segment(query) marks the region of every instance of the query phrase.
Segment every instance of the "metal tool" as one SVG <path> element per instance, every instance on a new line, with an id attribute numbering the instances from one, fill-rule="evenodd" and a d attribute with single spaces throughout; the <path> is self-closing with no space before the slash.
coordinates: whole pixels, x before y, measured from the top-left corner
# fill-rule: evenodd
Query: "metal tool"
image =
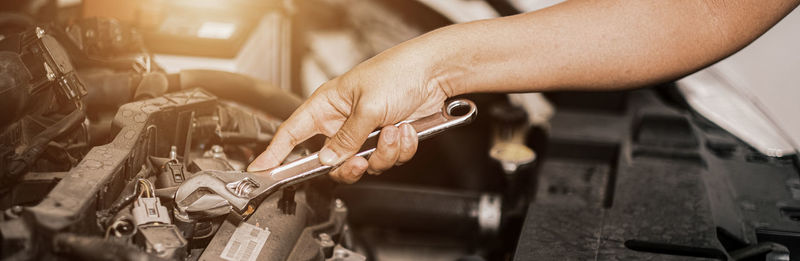
<path id="1" fill-rule="evenodd" d="M 266 197 L 283 187 L 294 184 L 325 174 L 335 167 L 321 164 L 317 152 L 313 154 L 268 170 L 255 172 L 219 171 L 201 171 L 178 187 L 174 197 L 179 211 L 184 213 L 219 207 L 219 201 L 209 199 L 214 197 L 203 197 L 210 194 L 218 195 L 228 202 L 236 211 L 243 212 L 251 202 L 255 204 Z M 467 124 L 477 116 L 477 107 L 471 100 L 462 99 L 446 102 L 441 112 L 437 113 L 412 121 L 403 122 L 396 124 L 409 123 L 418 133 L 418 139 L 423 140 L 451 128 Z M 371 133 L 363 146 L 356 156 L 367 157 L 376 150 L 380 130 Z"/>

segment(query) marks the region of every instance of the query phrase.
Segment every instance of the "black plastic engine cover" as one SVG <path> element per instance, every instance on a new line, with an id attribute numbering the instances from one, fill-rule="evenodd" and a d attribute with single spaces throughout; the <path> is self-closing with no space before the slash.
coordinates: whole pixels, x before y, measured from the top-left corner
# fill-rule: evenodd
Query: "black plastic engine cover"
<path id="1" fill-rule="evenodd" d="M 652 88 L 630 92 L 591 94 L 553 93 L 552 98 L 560 109 L 553 119 L 548 143 L 539 160 L 537 183 L 530 185 L 535 197 L 529 205 L 514 260 L 725 260 L 730 258 L 730 252 L 762 242 L 773 242 L 786 246 L 794 259 L 800 259 L 800 183 L 795 158 L 771 158 L 762 155 L 730 134 L 687 109 L 665 103 Z"/>

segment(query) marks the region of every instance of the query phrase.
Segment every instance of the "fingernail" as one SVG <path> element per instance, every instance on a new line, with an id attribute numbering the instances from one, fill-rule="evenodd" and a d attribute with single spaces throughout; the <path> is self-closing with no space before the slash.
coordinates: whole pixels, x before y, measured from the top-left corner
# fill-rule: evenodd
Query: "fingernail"
<path id="1" fill-rule="evenodd" d="M 264 170 L 266 169 L 263 163 L 263 161 L 258 161 L 260 160 L 256 159 L 249 165 L 248 164 L 247 170 L 248 172 L 252 172 Z"/>
<path id="2" fill-rule="evenodd" d="M 319 153 L 319 159 L 322 164 L 329 166 L 334 166 L 338 164 L 339 162 L 339 156 L 332 150 L 327 148 L 323 148 Z"/>
<path id="3" fill-rule="evenodd" d="M 356 168 L 352 168 L 350 171 L 350 176 L 355 179 L 358 179 L 362 173 L 359 172 Z"/>
<path id="4" fill-rule="evenodd" d="M 254 172 L 264 170 L 264 168 L 262 166 L 254 164 L 251 164 L 251 165 L 247 167 L 247 171 L 250 172 Z"/>
<path id="5" fill-rule="evenodd" d="M 403 124 L 402 127 L 402 131 L 403 133 L 402 138 L 404 143 L 406 144 L 410 144 L 411 141 L 412 143 L 412 138 L 416 131 L 408 124 Z"/>
<path id="6" fill-rule="evenodd" d="M 391 145 L 395 143 L 396 143 L 398 134 L 398 129 L 393 127 L 388 127 L 390 128 L 384 128 L 385 132 L 382 135 L 387 144 Z"/>

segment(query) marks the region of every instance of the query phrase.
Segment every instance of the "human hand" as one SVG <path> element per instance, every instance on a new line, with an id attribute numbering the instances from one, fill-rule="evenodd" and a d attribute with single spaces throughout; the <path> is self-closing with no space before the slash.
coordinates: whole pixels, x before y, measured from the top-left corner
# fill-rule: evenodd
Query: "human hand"
<path id="1" fill-rule="evenodd" d="M 395 165 L 401 164 L 411 159 L 417 150 L 417 133 L 409 124 L 403 124 L 397 127 L 393 124 L 406 120 L 419 118 L 438 112 L 448 95 L 437 81 L 431 79 L 428 67 L 425 63 L 428 59 L 413 49 L 402 45 L 386 51 L 357 66 L 345 74 L 325 83 L 316 91 L 281 125 L 267 149 L 248 166 L 248 171 L 262 170 L 278 166 L 296 145 L 317 134 L 322 134 L 329 137 L 319 154 L 320 161 L 326 165 L 335 166 L 341 163 L 337 168 L 330 172 L 331 177 L 341 182 L 352 183 L 358 180 L 365 171 L 371 174 L 379 174 Z M 368 159 L 353 156 L 365 141 L 370 132 L 382 126 L 376 151 Z"/>

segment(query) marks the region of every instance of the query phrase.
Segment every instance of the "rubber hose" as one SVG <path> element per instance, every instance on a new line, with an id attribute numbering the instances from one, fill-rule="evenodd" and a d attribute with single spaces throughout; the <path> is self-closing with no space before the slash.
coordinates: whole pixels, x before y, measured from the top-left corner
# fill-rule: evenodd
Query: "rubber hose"
<path id="1" fill-rule="evenodd" d="M 180 89 L 201 88 L 210 92 L 220 98 L 239 102 L 246 105 L 259 109 L 273 116 L 283 119 L 287 119 L 302 102 L 300 98 L 272 85 L 245 75 L 223 71 L 207 70 L 183 70 L 178 75 L 178 82 L 172 82 L 171 84 L 178 84 Z M 169 87 L 173 90 L 173 85 Z"/>

